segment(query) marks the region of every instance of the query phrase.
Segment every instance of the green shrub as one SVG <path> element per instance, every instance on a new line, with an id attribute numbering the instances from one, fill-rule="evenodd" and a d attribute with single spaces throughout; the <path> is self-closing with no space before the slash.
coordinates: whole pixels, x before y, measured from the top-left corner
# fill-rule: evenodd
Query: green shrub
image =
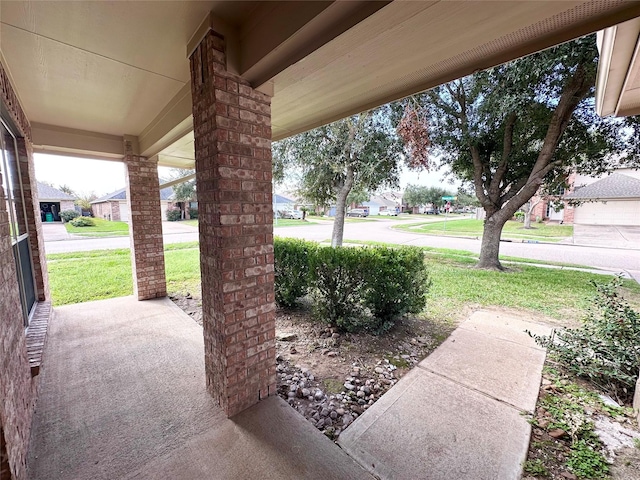
<path id="1" fill-rule="evenodd" d="M 309 281 L 309 269 L 310 255 L 314 254 L 318 247 L 316 243 L 297 239 L 281 239 L 275 238 L 274 243 L 275 299 L 279 306 L 294 307 L 298 299 L 308 293 Z"/>
<path id="2" fill-rule="evenodd" d="M 313 286 L 314 312 L 319 319 L 347 331 L 353 331 L 364 329 L 366 325 L 364 306 L 364 282 L 363 253 L 367 249 L 359 248 L 337 247 L 335 248 L 325 247 L 316 249 L 315 254 L 310 256 L 310 278 Z"/>
<path id="3" fill-rule="evenodd" d="M 524 222 L 525 216 L 525 212 L 519 211 L 517 211 L 514 215 L 515 220 L 519 222 Z"/>
<path id="4" fill-rule="evenodd" d="M 366 305 L 370 310 L 375 320 L 370 323 L 369 328 L 379 332 L 387 330 L 392 326 L 395 318 L 408 313 L 418 313 L 423 310 L 426 304 L 426 294 L 430 284 L 424 258 L 424 253 L 422 249 L 415 247 L 402 247 L 398 248 L 380 247 L 369 248 L 363 259 L 362 269 L 364 273 L 366 287 L 365 300 Z"/>
<path id="5" fill-rule="evenodd" d="M 59 213 L 59 215 L 62 219 L 64 222 L 68 222 L 80 216 L 80 213 L 75 210 L 64 210 Z"/>
<path id="6" fill-rule="evenodd" d="M 182 217 L 181 210 L 178 208 L 173 206 L 169 206 L 166 210 L 166 215 L 167 221 L 178 221 L 182 219 Z"/>
<path id="7" fill-rule="evenodd" d="M 191 219 L 198 219 L 199 210 L 196 208 L 189 208 L 189 215 Z"/>
<path id="8" fill-rule="evenodd" d="M 586 378 L 605 391 L 623 401 L 629 401 L 633 394 L 640 366 L 640 315 L 630 307 L 628 303 L 618 295 L 617 290 L 621 283 L 619 277 L 606 284 L 598 285 L 592 282 L 597 290 L 594 306 L 583 321 L 583 326 L 576 329 L 565 329 L 555 332 L 549 336 L 539 336 L 530 334 L 539 345 L 547 348 L 549 355 L 561 364 L 569 371 L 579 376 Z"/>
<path id="9" fill-rule="evenodd" d="M 80 217 L 75 218 L 70 221 L 70 224 L 75 227 L 95 226 L 95 222 L 92 218 L 88 217 L 78 216 Z"/>

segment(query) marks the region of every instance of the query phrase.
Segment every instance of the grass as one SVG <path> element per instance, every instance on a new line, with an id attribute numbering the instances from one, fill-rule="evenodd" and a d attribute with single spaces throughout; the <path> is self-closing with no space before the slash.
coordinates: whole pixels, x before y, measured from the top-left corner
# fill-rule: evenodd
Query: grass
<path id="1" fill-rule="evenodd" d="M 122 236 L 127 236 L 129 232 L 128 222 L 110 221 L 98 218 L 92 218 L 96 226 L 75 227 L 68 222 L 64 224 L 68 233 L 82 236 L 99 237 Z"/>
<path id="2" fill-rule="evenodd" d="M 294 226 L 307 226 L 316 223 L 305 219 L 304 221 L 300 220 L 292 219 L 285 219 L 279 218 L 276 225 L 276 218 L 273 224 L 274 228 Z"/>
<path id="3" fill-rule="evenodd" d="M 549 269 L 533 266 L 518 266 L 513 272 L 505 273 L 475 269 L 475 256 L 471 252 L 440 249 L 426 249 L 430 273 L 433 283 L 429 293 L 428 314 L 441 316 L 446 319 L 453 319 L 467 306 L 499 306 L 526 309 L 556 318 L 576 320 L 590 303 L 595 292 L 590 281 L 604 282 L 601 275 L 581 271 Z M 54 305 L 60 305 L 127 295 L 132 294 L 131 267 L 129 249 L 53 254 L 48 256 L 50 284 Z M 189 291 L 193 293 L 199 291 L 199 252 L 196 241 L 182 244 L 170 244 L 165 249 L 165 259 L 168 291 L 172 293 Z M 624 280 L 622 291 L 634 304 L 640 302 L 640 286 L 636 282 Z"/>
<path id="4" fill-rule="evenodd" d="M 533 224 L 532 229 L 524 229 L 522 223 L 514 221 L 508 221 L 505 225 L 502 232 L 502 239 L 543 241 L 550 242 L 557 242 L 573 235 L 573 227 L 569 225 L 541 224 Z M 461 236 L 480 237 L 483 232 L 483 221 L 472 219 L 458 219 L 454 222 L 446 222 L 442 221 L 419 224 L 405 225 L 398 225 L 393 228 L 413 233 L 420 233 L 434 235 Z"/>
<path id="5" fill-rule="evenodd" d="M 198 226 L 198 219 L 191 219 L 187 220 L 183 220 L 179 222 L 182 224 L 192 226 L 197 228 Z"/>

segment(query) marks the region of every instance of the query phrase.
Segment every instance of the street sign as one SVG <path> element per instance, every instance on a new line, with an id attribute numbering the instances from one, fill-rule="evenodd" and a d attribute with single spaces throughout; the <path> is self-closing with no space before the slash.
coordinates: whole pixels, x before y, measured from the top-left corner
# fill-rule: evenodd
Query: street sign
<path id="1" fill-rule="evenodd" d="M 457 196 L 443 196 L 442 199 L 444 201 L 457 200 Z"/>

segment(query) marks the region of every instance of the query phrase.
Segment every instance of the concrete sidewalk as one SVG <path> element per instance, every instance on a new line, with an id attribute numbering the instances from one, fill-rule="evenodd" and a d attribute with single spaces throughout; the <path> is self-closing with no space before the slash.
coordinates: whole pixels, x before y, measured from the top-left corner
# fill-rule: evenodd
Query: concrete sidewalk
<path id="1" fill-rule="evenodd" d="M 531 429 L 525 414 L 535 410 L 545 353 L 523 331 L 527 329 L 539 334 L 549 334 L 549 327 L 494 312 L 478 311 L 462 324 L 437 350 L 424 360 L 351 425 L 339 438 L 339 443 L 346 452 L 377 477 L 383 479 L 476 480 L 508 480 L 520 478 L 522 465 L 527 455 Z"/>
<path id="2" fill-rule="evenodd" d="M 208 479 L 373 479 L 368 473 L 278 397 L 271 397 L 229 420 L 205 390 L 203 329 L 168 299 L 139 302 L 128 297 L 55 308 L 44 359 L 39 398 L 32 428 L 28 467 L 30 480 L 165 479 L 195 480 Z"/>

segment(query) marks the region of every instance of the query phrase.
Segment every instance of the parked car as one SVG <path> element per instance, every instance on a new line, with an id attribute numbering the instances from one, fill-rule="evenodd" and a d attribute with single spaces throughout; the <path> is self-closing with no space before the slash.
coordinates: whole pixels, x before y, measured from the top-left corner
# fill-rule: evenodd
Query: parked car
<path id="1" fill-rule="evenodd" d="M 439 209 L 434 207 L 430 207 L 430 208 L 425 209 L 425 214 L 429 215 L 430 214 L 438 215 L 440 213 Z"/>
<path id="2" fill-rule="evenodd" d="M 398 216 L 398 213 L 396 209 L 394 208 L 390 209 L 384 210 L 379 211 L 379 215 L 384 216 Z"/>
<path id="3" fill-rule="evenodd" d="M 354 208 L 356 209 L 352 209 L 347 212 L 347 217 L 367 217 L 369 212 L 365 209 L 361 208 Z"/>
<path id="4" fill-rule="evenodd" d="M 279 216 L 279 218 L 288 219 L 303 219 L 303 212 L 300 210 L 280 210 L 279 212 L 278 210 Z"/>
<path id="5" fill-rule="evenodd" d="M 466 209 L 463 207 L 459 207 L 455 209 L 454 212 L 460 214 L 466 213 Z"/>

